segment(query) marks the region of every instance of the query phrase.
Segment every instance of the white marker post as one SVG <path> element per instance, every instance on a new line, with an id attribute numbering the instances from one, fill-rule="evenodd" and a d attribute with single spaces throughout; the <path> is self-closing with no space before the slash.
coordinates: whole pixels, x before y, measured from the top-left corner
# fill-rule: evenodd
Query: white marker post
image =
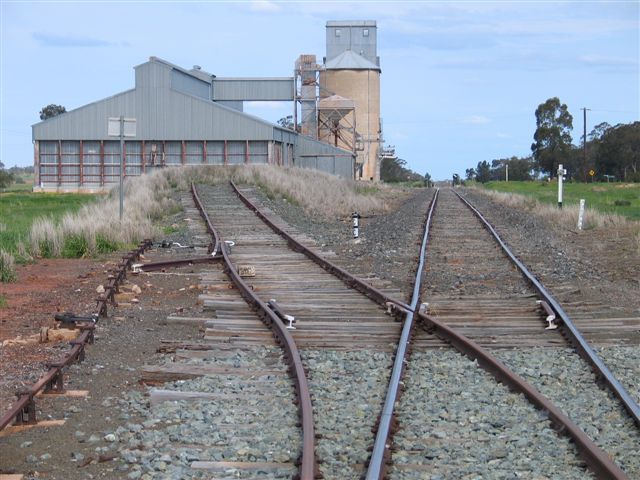
<path id="1" fill-rule="evenodd" d="M 566 175 L 567 171 L 566 169 L 563 169 L 563 165 L 559 164 L 557 172 L 558 178 L 558 206 L 561 210 L 562 206 L 563 200 L 563 185 L 564 175 Z"/>
<path id="2" fill-rule="evenodd" d="M 361 217 L 359 213 L 355 211 L 352 215 L 353 227 L 353 238 L 358 240 L 359 236 L 359 220 Z"/>
<path id="3" fill-rule="evenodd" d="M 577 226 L 578 230 L 582 230 L 583 224 L 585 205 L 585 199 L 580 199 L 579 207 L 579 211 L 578 224 Z"/>

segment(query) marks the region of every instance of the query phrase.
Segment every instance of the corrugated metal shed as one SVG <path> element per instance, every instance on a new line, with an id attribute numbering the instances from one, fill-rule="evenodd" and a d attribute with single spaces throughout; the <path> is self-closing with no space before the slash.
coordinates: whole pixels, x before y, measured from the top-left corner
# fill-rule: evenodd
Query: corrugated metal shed
<path id="1" fill-rule="evenodd" d="M 188 93 L 181 92 L 172 87 L 171 78 L 173 69 L 164 62 L 151 61 L 136 67 L 136 88 L 79 108 L 36 124 L 32 126 L 33 140 L 76 140 L 81 139 L 108 140 L 107 129 L 108 118 L 122 115 L 137 119 L 137 140 L 175 139 L 204 140 L 272 140 L 274 125 L 261 119 Z"/>
<path id="2" fill-rule="evenodd" d="M 346 178 L 354 178 L 354 158 L 352 153 L 306 136 L 298 136 L 296 146 L 295 161 L 295 165 L 302 168 L 308 168 L 315 169 L 330 173 Z"/>

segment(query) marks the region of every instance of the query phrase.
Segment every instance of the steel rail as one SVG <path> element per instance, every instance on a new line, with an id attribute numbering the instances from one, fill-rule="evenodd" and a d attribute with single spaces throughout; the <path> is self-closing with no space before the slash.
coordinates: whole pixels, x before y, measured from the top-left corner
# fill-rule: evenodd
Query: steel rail
<path id="1" fill-rule="evenodd" d="M 577 426 L 545 397 L 523 379 L 505 366 L 488 352 L 480 347 L 477 343 L 443 324 L 419 312 L 418 318 L 428 324 L 430 329 L 443 340 L 450 343 L 460 352 L 478 361 L 479 365 L 498 380 L 503 381 L 515 391 L 524 395 L 533 402 L 536 407 L 545 411 L 553 424 L 557 426 L 559 432 L 574 440 L 579 448 L 579 452 L 585 462 L 598 477 L 604 480 L 628 480 L 626 474 Z M 241 200 L 275 231 L 285 238 L 294 250 L 305 253 L 308 257 L 313 259 L 319 256 L 302 245 L 268 219 L 266 215 L 245 198 L 234 186 Z M 378 303 L 382 305 L 390 303 L 397 305 L 404 309 L 409 311 L 409 306 L 382 293 L 378 297 Z M 369 286 L 353 276 L 348 272 L 337 267 L 346 276 L 358 281 L 366 286 Z M 325 260 L 327 264 L 331 263 Z"/>
<path id="2" fill-rule="evenodd" d="M 151 272 L 161 270 L 168 268 L 175 268 L 187 265 L 214 263 L 218 261 L 222 258 L 219 254 L 213 254 L 208 256 L 194 257 L 186 258 L 178 260 L 160 261 L 133 265 L 137 270 L 143 272 Z"/>
<path id="3" fill-rule="evenodd" d="M 570 341 L 581 357 L 587 361 L 598 376 L 604 380 L 610 390 L 622 403 L 638 427 L 640 427 L 640 407 L 589 344 L 561 306 L 542 284 L 512 252 L 493 227 L 475 207 L 454 189 L 454 192 L 482 223 L 485 228 L 489 231 L 508 257 L 516 266 L 537 292 L 549 305 L 564 325 Z"/>
<path id="4" fill-rule="evenodd" d="M 205 223 L 206 228 L 208 232 L 214 240 L 213 246 L 211 249 L 211 253 L 214 255 L 219 255 L 221 248 L 221 241 L 218 233 L 213 227 L 210 219 L 197 193 L 197 190 L 194 183 L 192 183 L 191 186 L 192 195 L 194 202 L 198 208 L 199 212 Z"/>
<path id="5" fill-rule="evenodd" d="M 86 344 L 93 343 L 95 324 L 80 326 L 81 333 L 76 339 L 70 342 L 72 348 L 65 354 L 61 360 L 47 364 L 47 372 L 29 388 L 18 393 L 18 400 L 0 418 L 0 432 L 13 421 L 17 424 L 33 424 L 37 423 L 35 403 L 35 396 L 41 391 L 54 394 L 64 393 L 64 369 L 74 362 L 83 360 L 85 356 L 85 350 Z M 122 257 L 119 270 L 110 283 L 110 295 L 104 296 L 98 299 L 98 313 L 106 312 L 106 304 L 113 296 L 117 290 L 119 284 L 126 276 L 126 270 L 131 267 L 133 260 L 139 257 L 151 244 L 150 240 L 145 240 L 134 250 Z"/>
<path id="6" fill-rule="evenodd" d="M 378 426 L 375 440 L 366 475 L 366 480 L 376 480 L 384 478 L 385 472 L 385 461 L 388 457 L 389 448 L 388 441 L 390 437 L 392 420 L 394 415 L 394 407 L 399 395 L 401 382 L 414 323 L 414 317 L 420 295 L 421 281 L 432 216 L 437 201 L 439 189 L 437 189 L 432 199 L 425 223 L 424 232 L 420 252 L 419 263 L 417 268 L 410 306 L 404 320 L 401 334 L 395 356 L 391 376 Z"/>
<path id="7" fill-rule="evenodd" d="M 596 445 L 578 426 L 547 398 L 540 393 L 531 385 L 510 370 L 494 356 L 467 337 L 444 324 L 420 312 L 419 319 L 426 324 L 426 328 L 443 340 L 449 343 L 462 353 L 475 360 L 498 381 L 504 384 L 514 391 L 522 394 L 537 408 L 545 412 L 559 432 L 571 438 L 575 443 L 584 461 L 598 478 L 605 480 L 613 479 L 618 480 L 628 479 L 627 475 L 613 462 L 609 456 Z"/>
<path id="8" fill-rule="evenodd" d="M 406 303 L 393 298 L 351 274 L 347 271 L 327 260 L 320 255 L 303 245 L 272 221 L 238 189 L 236 185 L 231 181 L 230 183 L 234 191 L 243 203 L 274 231 L 285 239 L 291 249 L 297 252 L 302 253 L 328 272 L 336 276 L 350 287 L 357 290 L 380 305 L 385 305 L 390 303 L 398 306 L 406 310 L 410 309 Z"/>
<path id="9" fill-rule="evenodd" d="M 294 380 L 298 397 L 298 411 L 301 421 L 303 436 L 302 456 L 299 469 L 299 479 L 304 480 L 312 480 L 316 477 L 317 465 L 315 454 L 315 440 L 313 410 L 308 383 L 300 355 L 295 342 L 289 331 L 272 309 L 259 298 L 240 276 L 234 267 L 227 250 L 227 246 L 222 244 L 218 235 L 210 220 L 198 195 L 196 187 L 192 182 L 193 198 L 207 225 L 207 229 L 210 233 L 215 234 L 216 243 L 219 247 L 225 264 L 225 270 L 249 305 L 253 306 L 257 310 L 262 321 L 271 328 L 278 341 L 284 349 L 289 362 L 289 370 Z"/>

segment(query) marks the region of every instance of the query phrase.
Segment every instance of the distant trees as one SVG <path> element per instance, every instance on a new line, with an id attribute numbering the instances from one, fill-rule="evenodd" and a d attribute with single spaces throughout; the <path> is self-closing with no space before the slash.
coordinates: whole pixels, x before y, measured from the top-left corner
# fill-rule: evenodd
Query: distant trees
<path id="1" fill-rule="evenodd" d="M 538 169 L 542 172 L 550 175 L 554 175 L 559 164 L 564 163 L 571 158 L 572 145 L 571 132 L 573 118 L 569 112 L 566 104 L 562 104 L 558 97 L 553 97 L 538 106 L 535 112 L 536 122 L 536 130 L 534 134 L 535 142 L 530 146 Z"/>
<path id="2" fill-rule="evenodd" d="M 490 164 L 486 161 L 481 161 L 480 163 L 479 161 L 475 170 L 475 180 L 481 183 L 485 183 L 491 180 L 491 171 Z"/>
<path id="3" fill-rule="evenodd" d="M 531 180 L 533 177 L 532 173 L 535 167 L 534 160 L 530 157 L 522 158 L 514 157 L 503 159 L 495 159 L 490 162 L 486 161 L 478 162 L 476 168 L 467 168 L 465 171 L 466 180 L 470 181 L 474 180 L 481 183 L 485 183 L 491 181 L 504 180 L 506 177 L 506 169 L 508 168 L 509 175 L 508 176 L 510 180 L 519 181 Z"/>
<path id="4" fill-rule="evenodd" d="M 587 144 L 587 148 L 590 153 L 590 159 L 598 177 L 602 178 L 603 175 L 612 175 L 619 180 L 639 182 L 640 178 L 640 122 L 635 122 L 628 124 L 619 124 L 612 127 L 606 123 L 602 123 L 596 126 L 589 135 L 591 141 Z"/>
<path id="5" fill-rule="evenodd" d="M 294 130 L 293 117 L 292 115 L 288 115 L 288 116 L 280 118 L 276 123 L 284 128 L 286 128 L 292 130 Z"/>
<path id="6" fill-rule="evenodd" d="M 5 188 L 7 187 L 12 183 L 14 178 L 12 173 L 4 169 L 4 165 L 0 160 L 0 188 Z"/>
<path id="7" fill-rule="evenodd" d="M 475 180 L 476 176 L 476 170 L 473 168 L 467 168 L 465 171 L 465 178 L 466 180 L 471 181 Z"/>
<path id="8" fill-rule="evenodd" d="M 424 177 L 417 173 L 406 167 L 407 163 L 405 160 L 399 158 L 387 157 L 383 157 L 380 169 L 380 177 L 382 181 L 387 182 L 416 181 L 423 181 Z"/>
<path id="9" fill-rule="evenodd" d="M 42 108 L 42 109 L 39 113 L 41 120 L 45 120 L 56 116 L 66 112 L 66 108 L 63 106 L 54 104 L 50 104 Z"/>
<path id="10" fill-rule="evenodd" d="M 434 185 L 431 175 L 427 172 L 424 176 L 424 183 L 425 187 L 430 188 Z"/>

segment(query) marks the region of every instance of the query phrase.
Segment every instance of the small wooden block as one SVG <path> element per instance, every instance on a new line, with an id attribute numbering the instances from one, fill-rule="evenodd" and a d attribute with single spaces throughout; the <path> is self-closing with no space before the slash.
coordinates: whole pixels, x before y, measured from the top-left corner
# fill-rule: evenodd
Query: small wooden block
<path id="1" fill-rule="evenodd" d="M 4 430 L 0 431 L 0 437 L 4 437 L 14 433 L 17 433 L 34 428 L 38 428 L 56 426 L 60 426 L 65 424 L 65 420 L 44 420 L 33 424 L 15 425 L 7 426 Z"/>
<path id="2" fill-rule="evenodd" d="M 23 474 L 1 474 L 0 472 L 0 480 L 21 480 L 25 477 L 24 476 Z"/>
<path id="3" fill-rule="evenodd" d="M 242 277 L 255 277 L 256 275 L 255 267 L 254 266 L 246 265 L 238 265 L 237 270 L 238 268 L 238 274 Z"/>

